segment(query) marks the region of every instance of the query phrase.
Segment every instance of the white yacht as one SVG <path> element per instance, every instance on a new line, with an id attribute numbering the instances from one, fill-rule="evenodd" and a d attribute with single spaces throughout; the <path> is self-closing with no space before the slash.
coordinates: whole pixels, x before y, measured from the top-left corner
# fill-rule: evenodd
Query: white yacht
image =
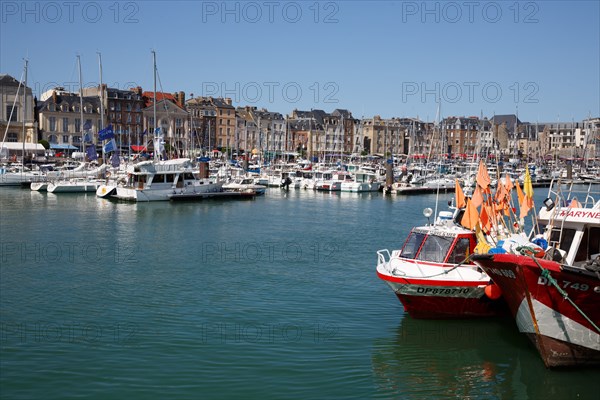
<path id="1" fill-rule="evenodd" d="M 216 193 L 223 192 L 222 183 L 212 178 L 199 178 L 189 158 L 161 161 L 144 161 L 127 167 L 127 180 L 119 184 L 108 184 L 100 185 L 96 191 L 97 197 L 109 197 L 121 200 L 132 201 L 166 201 L 180 197 L 199 197 Z"/>
<path id="2" fill-rule="evenodd" d="M 266 190 L 266 186 L 257 184 L 254 183 L 254 178 L 250 177 L 240 177 L 242 178 L 237 178 L 232 181 L 222 185 L 222 188 L 227 191 L 250 191 L 260 195 L 264 194 Z"/>
<path id="3" fill-rule="evenodd" d="M 378 181 L 375 173 L 366 171 L 359 170 L 356 171 L 352 180 L 346 180 L 341 183 L 341 191 L 348 192 L 374 192 L 379 190 L 383 182 Z"/>

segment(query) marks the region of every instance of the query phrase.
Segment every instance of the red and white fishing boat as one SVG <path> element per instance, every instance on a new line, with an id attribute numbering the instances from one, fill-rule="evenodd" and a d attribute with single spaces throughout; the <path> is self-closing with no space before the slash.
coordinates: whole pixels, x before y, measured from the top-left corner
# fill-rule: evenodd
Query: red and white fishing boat
<path id="1" fill-rule="evenodd" d="M 569 188 L 558 190 L 551 186 L 550 194 L 538 214 L 539 225 L 544 228 L 538 236 L 544 241 L 530 239 L 546 248 L 543 258 L 534 257 L 526 246 L 501 254 L 482 254 L 473 257 L 475 263 L 484 269 L 500 287 L 520 331 L 532 340 L 547 367 L 594 365 L 600 364 L 600 208 L 599 193 L 591 193 L 592 186 L 584 193 L 578 196 Z"/>
<path id="2" fill-rule="evenodd" d="M 475 232 L 464 228 L 454 221 L 459 219 L 460 212 L 443 211 L 433 224 L 413 228 L 401 249 L 390 252 L 386 249 L 378 251 L 377 275 L 390 286 L 411 317 L 427 319 L 454 318 L 488 317 L 509 313 L 497 287 L 492 283 L 488 275 L 471 262 L 464 261 L 473 254 L 477 241 Z M 423 214 L 429 218 L 433 211 L 428 207 Z"/>

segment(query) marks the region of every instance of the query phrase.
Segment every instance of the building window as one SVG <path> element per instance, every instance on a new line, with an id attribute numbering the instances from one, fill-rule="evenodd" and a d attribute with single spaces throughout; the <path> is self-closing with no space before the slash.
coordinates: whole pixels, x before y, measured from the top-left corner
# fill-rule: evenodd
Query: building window
<path id="1" fill-rule="evenodd" d="M 78 118 L 76 118 L 75 121 L 75 131 L 73 132 L 77 132 L 76 133 L 81 131 L 81 120 Z"/>
<path id="2" fill-rule="evenodd" d="M 18 137 L 17 133 L 11 132 L 12 133 L 8 133 L 7 138 L 7 142 L 18 142 Z"/>
<path id="3" fill-rule="evenodd" d="M 8 106 L 7 104 L 6 109 L 6 117 L 7 121 L 12 122 L 17 122 L 18 120 L 18 106 L 15 105 L 14 110 L 12 106 Z M 12 111 L 12 116 L 11 114 Z"/>
<path id="4" fill-rule="evenodd" d="M 63 118 L 62 121 L 63 121 L 63 125 L 62 130 L 63 132 L 67 132 L 69 131 L 68 128 L 68 118 Z"/>
<path id="5" fill-rule="evenodd" d="M 127 111 L 131 111 L 132 107 L 131 108 L 131 103 L 126 103 L 126 109 Z"/>
<path id="6" fill-rule="evenodd" d="M 54 132 L 56 131 L 56 118 L 54 117 L 49 117 L 49 131 Z"/>
<path id="7" fill-rule="evenodd" d="M 62 142 L 65 143 L 69 143 L 69 136 L 67 135 L 63 135 L 62 138 Z"/>

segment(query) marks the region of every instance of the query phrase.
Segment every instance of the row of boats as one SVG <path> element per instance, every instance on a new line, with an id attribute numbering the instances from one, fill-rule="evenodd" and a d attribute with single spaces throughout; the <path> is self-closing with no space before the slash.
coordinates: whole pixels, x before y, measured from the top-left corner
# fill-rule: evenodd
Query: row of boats
<path id="1" fill-rule="evenodd" d="M 83 191 L 96 191 L 101 185 L 119 187 L 133 186 L 140 190 L 140 179 L 130 180 L 132 176 L 144 176 L 142 190 L 151 190 L 163 178 L 165 184 L 171 184 L 173 191 L 177 189 L 204 190 L 207 184 L 223 184 L 225 189 L 253 190 L 260 194 L 264 193 L 264 187 L 283 187 L 287 189 L 301 189 L 327 191 L 366 192 L 383 191 L 387 194 L 413 194 L 439 191 L 454 191 L 456 178 L 460 180 L 461 185 L 469 190 L 475 187 L 475 171 L 470 164 L 461 165 L 455 164 L 445 165 L 439 164 L 383 165 L 378 163 L 316 164 L 300 161 L 296 163 L 283 163 L 266 166 L 251 166 L 246 168 L 236 165 L 214 161 L 208 163 L 184 158 L 169 160 L 146 160 L 131 164 L 123 163 L 118 167 L 85 163 L 68 164 L 60 167 L 46 166 L 33 170 L 29 170 L 18 165 L 0 168 L 0 185 L 31 185 L 32 190 L 46 190 L 53 193 Z M 523 181 L 525 168 L 534 183 L 549 184 L 552 179 L 562 178 L 580 182 L 600 182 L 600 173 L 594 170 L 569 176 L 566 169 L 552 174 L 531 165 L 524 168 L 511 168 L 502 173 L 514 181 Z M 492 178 L 490 185 L 495 188 L 502 179 L 495 165 L 487 169 Z M 199 169 L 203 168 L 202 179 Z M 146 196 L 150 199 L 155 196 Z"/>
<path id="2" fill-rule="evenodd" d="M 402 304 L 405 311 L 413 318 L 439 319 L 513 316 L 519 330 L 530 338 L 547 367 L 562 367 L 600 365 L 600 187 L 596 185 L 565 185 L 558 180 L 552 182 L 546 199 L 533 218 L 531 234 L 525 235 L 523 223 L 512 206 L 507 212 L 501 206 L 497 216 L 487 216 L 485 200 L 479 218 L 474 224 L 469 222 L 468 214 L 473 207 L 468 198 L 466 207 L 459 197 L 461 191 L 457 189 L 456 207 L 440 212 L 434 222 L 413 228 L 400 249 L 390 251 L 386 249 L 377 251 L 376 275 L 389 285 Z M 423 213 L 429 219 L 433 211 L 428 208 Z M 499 206 L 498 196 L 490 197 Z M 524 206 L 530 201 L 525 195 Z M 513 220 L 510 226 L 503 222 Z"/>

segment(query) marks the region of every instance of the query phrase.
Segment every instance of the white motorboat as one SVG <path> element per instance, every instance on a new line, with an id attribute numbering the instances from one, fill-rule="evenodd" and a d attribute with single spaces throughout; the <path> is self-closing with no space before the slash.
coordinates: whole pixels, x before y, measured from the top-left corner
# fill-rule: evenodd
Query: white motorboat
<path id="1" fill-rule="evenodd" d="M 96 191 L 97 197 L 107 197 L 129 201 L 167 201 L 178 196 L 189 196 L 221 192 L 223 191 L 223 183 L 211 178 L 200 178 L 192 167 L 190 159 L 186 158 L 162 161 L 144 161 L 127 167 L 127 180 L 119 184 L 108 184 L 100 185 Z"/>
<path id="2" fill-rule="evenodd" d="M 244 191 L 242 192 L 252 191 L 259 195 L 264 194 L 266 190 L 266 186 L 260 185 L 254 183 L 254 179 L 250 177 L 246 177 L 240 178 L 235 179 L 231 182 L 222 185 L 223 190 L 230 191 Z"/>

